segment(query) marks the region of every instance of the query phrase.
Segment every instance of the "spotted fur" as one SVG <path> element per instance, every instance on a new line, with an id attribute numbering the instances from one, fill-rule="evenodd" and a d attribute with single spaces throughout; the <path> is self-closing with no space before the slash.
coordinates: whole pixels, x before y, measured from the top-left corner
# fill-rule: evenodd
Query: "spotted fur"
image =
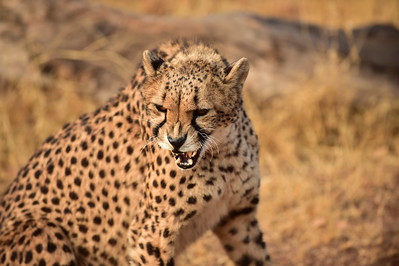
<path id="1" fill-rule="evenodd" d="M 245 57 L 231 65 L 215 50 L 201 43 L 176 41 L 163 44 L 156 49 L 143 52 L 143 63 L 129 85 L 116 96 L 94 112 L 82 116 L 75 122 L 65 125 L 61 131 L 49 137 L 18 174 L 3 197 L 0 206 L 0 265 L 173 265 L 175 257 L 207 230 L 212 230 L 220 239 L 228 255 L 238 265 L 269 265 L 270 259 L 256 217 L 256 209 L 259 199 L 258 141 L 242 105 L 242 87 L 249 69 Z M 198 158 L 192 166 L 178 165 L 173 155 L 183 160 L 195 150 Z"/>

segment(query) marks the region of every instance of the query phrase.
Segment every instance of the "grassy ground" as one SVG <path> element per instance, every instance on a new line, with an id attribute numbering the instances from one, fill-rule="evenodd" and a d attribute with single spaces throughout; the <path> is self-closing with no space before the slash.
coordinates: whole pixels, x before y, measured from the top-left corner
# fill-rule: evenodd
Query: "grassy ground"
<path id="1" fill-rule="evenodd" d="M 264 103 L 256 105 L 252 94 L 245 95 L 248 112 L 253 121 L 261 143 L 261 163 L 263 182 L 261 188 L 261 201 L 259 216 L 273 258 L 277 265 L 399 265 L 399 229 L 397 225 L 399 218 L 398 204 L 399 200 L 399 98 L 393 96 L 393 89 L 383 81 L 376 87 L 352 78 L 357 70 L 348 61 L 330 60 L 319 64 L 311 78 L 298 85 L 298 90 L 277 98 L 265 99 Z M 0 81 L 0 192 L 4 190 L 7 184 L 43 140 L 63 124 L 94 108 L 98 103 L 83 92 L 77 90 L 73 79 L 56 77 L 44 85 L 27 84 L 22 81 L 13 83 Z M 247 11 L 257 10 L 264 14 L 308 21 L 326 23 L 330 26 L 342 26 L 349 29 L 355 25 L 373 22 L 389 22 L 398 24 L 398 2 L 387 0 L 383 5 L 378 0 L 354 1 L 286 1 L 282 4 L 278 1 L 215 1 L 200 5 L 195 1 L 181 1 L 181 5 L 172 10 L 168 5 L 173 1 L 116 1 L 100 0 L 117 8 L 123 6 L 139 11 L 185 16 L 190 8 L 196 15 L 229 10 L 235 10 L 245 5 Z M 182 265 L 230 265 L 220 248 L 211 235 L 207 235 L 179 259 Z"/>

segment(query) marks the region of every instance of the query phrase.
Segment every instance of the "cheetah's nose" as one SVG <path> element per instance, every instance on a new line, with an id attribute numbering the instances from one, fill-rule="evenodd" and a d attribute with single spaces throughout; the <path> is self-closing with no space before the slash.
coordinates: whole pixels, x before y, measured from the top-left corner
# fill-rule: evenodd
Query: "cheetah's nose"
<path id="1" fill-rule="evenodd" d="M 168 137 L 167 136 L 168 140 L 173 147 L 174 149 L 174 151 L 179 151 L 179 148 L 183 145 L 186 140 L 187 135 L 184 135 L 184 136 L 176 138 L 173 138 L 169 136 Z"/>

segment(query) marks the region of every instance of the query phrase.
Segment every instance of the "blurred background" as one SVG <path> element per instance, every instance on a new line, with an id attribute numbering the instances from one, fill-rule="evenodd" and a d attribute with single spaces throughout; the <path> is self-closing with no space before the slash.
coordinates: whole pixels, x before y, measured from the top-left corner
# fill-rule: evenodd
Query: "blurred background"
<path id="1" fill-rule="evenodd" d="M 4 190 L 44 139 L 65 124 L 94 109 L 128 83 L 140 60 L 142 51 L 170 38 L 182 37 L 200 39 L 209 42 L 231 61 L 246 57 L 250 60 L 251 68 L 245 90 L 245 104 L 262 144 L 260 160 L 262 177 L 259 217 L 275 265 L 399 265 L 399 30 L 399 0 L 300 0 L 244 0 L 196 1 L 149 0 L 145 1 L 117 0 L 35 0 L 2 0 L 0 4 L 0 194 Z M 211 234 L 207 234 L 179 258 L 180 265 L 231 265 L 218 242 Z"/>

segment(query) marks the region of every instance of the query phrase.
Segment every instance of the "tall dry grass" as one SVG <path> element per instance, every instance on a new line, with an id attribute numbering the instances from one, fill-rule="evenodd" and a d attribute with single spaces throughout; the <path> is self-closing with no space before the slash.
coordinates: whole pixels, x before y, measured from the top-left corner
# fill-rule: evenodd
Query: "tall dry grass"
<path id="1" fill-rule="evenodd" d="M 223 12 L 233 12 L 240 11 L 251 12 L 263 15 L 295 20 L 312 23 L 325 25 L 331 27 L 338 27 L 347 29 L 366 24 L 373 23 L 392 23 L 399 26 L 399 2 L 396 0 L 386 0 L 382 1 L 374 0 L 305 0 L 298 1 L 294 0 L 222 0 L 216 1 L 206 0 L 202 1 L 194 0 L 183 0 L 178 2 L 171 0 L 149 0 L 145 1 L 135 0 L 90 0 L 91 2 L 104 4 L 113 7 L 130 11 L 158 15 L 167 15 L 185 17 L 199 16 Z"/>
<path id="2" fill-rule="evenodd" d="M 359 84 L 352 79 L 354 69 L 348 68 L 346 62 L 322 64 L 311 79 L 299 85 L 299 90 L 281 97 L 265 101 L 260 107 L 249 103 L 248 108 L 260 138 L 261 148 L 261 165 L 265 179 L 262 187 L 260 215 L 272 248 L 272 254 L 276 255 L 278 264 L 287 265 L 375 265 L 389 265 L 398 260 L 399 232 L 396 225 L 399 218 L 399 195 L 397 191 L 399 184 L 399 99 L 391 87 L 381 84 L 379 88 Z"/>
<path id="3" fill-rule="evenodd" d="M 370 84 L 366 81 L 355 78 L 358 70 L 350 59 L 341 60 L 331 55 L 318 63 L 312 77 L 296 85 L 298 89 L 275 98 L 266 99 L 261 103 L 253 100 L 254 95 L 245 94 L 246 106 L 260 139 L 262 180 L 259 218 L 276 265 L 392 265 L 399 261 L 399 232 L 397 224 L 399 217 L 398 203 L 399 171 L 399 99 L 390 85 L 384 82 Z M 78 90 L 73 80 L 61 77 L 53 77 L 48 82 L 0 81 L 0 193 L 4 189 L 41 142 L 64 123 L 71 121 L 98 105 L 90 96 Z M 228 0 L 203 2 L 186 0 L 178 3 L 170 1 L 119 1 L 98 0 L 116 8 L 123 6 L 133 11 L 186 16 L 190 13 L 201 15 L 209 13 L 242 9 L 268 15 L 319 23 L 334 27 L 350 28 L 356 25 L 373 22 L 389 22 L 398 25 L 399 1 L 389 0 L 382 2 L 376 0 L 354 1 L 292 1 L 258 1 Z M 226 265 L 227 259 L 218 252 L 212 252 L 214 247 L 202 240 L 187 252 L 180 261 L 194 265 Z M 38 72 L 38 80 L 47 79 L 33 63 L 32 69 Z"/>

